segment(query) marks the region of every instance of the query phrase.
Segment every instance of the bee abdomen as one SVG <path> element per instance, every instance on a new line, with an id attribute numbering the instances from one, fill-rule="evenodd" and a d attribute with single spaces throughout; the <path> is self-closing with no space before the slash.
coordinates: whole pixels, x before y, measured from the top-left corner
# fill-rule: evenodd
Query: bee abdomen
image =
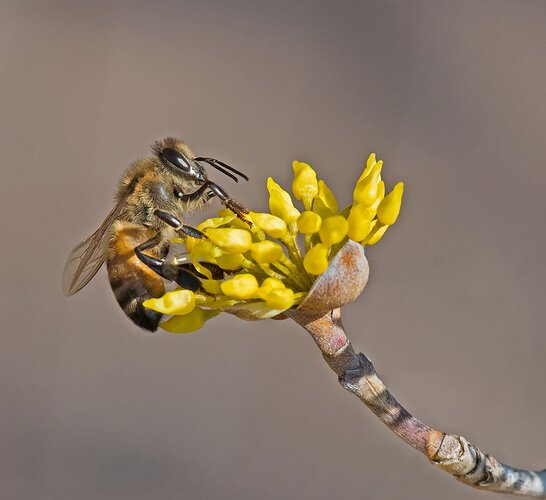
<path id="1" fill-rule="evenodd" d="M 134 251 L 135 247 L 153 237 L 154 233 L 142 225 L 131 224 L 123 221 L 119 221 L 114 224 L 107 254 L 107 265 L 110 283 L 116 299 L 126 315 L 136 324 L 142 328 L 151 331 L 156 331 L 163 314 L 144 307 L 143 303 L 146 299 L 161 297 L 165 292 L 164 284 L 162 278 L 139 260 Z M 145 252 L 155 257 L 162 257 L 162 248 L 151 248 Z"/>
<path id="2" fill-rule="evenodd" d="M 151 297 L 149 290 L 137 279 L 125 279 L 110 281 L 112 289 L 117 300 L 126 315 L 135 323 L 146 330 L 153 331 L 157 330 L 162 314 L 150 309 L 144 307 L 143 302 Z"/>

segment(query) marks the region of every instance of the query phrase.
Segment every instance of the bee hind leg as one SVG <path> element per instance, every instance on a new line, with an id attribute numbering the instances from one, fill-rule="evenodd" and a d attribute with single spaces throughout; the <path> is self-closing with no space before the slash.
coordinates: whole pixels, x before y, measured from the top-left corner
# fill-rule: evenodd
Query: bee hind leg
<path id="1" fill-rule="evenodd" d="M 134 250 L 138 259 L 164 279 L 175 282 L 182 288 L 196 291 L 200 288 L 201 284 L 200 280 L 190 272 L 171 263 L 163 259 L 158 259 L 144 253 L 144 250 L 154 247 L 160 242 L 160 238 L 156 236 L 137 246 Z"/>

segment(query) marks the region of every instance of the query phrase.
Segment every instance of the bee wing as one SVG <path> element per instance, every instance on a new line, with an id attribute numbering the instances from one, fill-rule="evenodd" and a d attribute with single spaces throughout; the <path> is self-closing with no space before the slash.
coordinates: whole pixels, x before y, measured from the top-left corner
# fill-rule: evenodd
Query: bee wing
<path id="1" fill-rule="evenodd" d="M 72 250 L 69 255 L 63 271 L 62 280 L 63 291 L 66 296 L 73 295 L 85 286 L 93 277 L 98 271 L 106 259 L 106 249 L 109 229 L 114 222 L 122 213 L 124 206 L 123 200 L 120 200 L 117 205 L 113 208 L 99 228 L 93 234 L 76 245 Z"/>

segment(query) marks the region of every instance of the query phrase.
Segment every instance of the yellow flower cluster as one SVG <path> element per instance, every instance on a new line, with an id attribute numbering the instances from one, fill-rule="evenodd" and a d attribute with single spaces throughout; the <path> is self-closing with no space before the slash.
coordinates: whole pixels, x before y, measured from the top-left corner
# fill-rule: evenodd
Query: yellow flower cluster
<path id="1" fill-rule="evenodd" d="M 190 259 L 195 269 L 202 277 L 202 289 L 196 293 L 181 289 L 168 292 L 161 298 L 147 300 L 144 305 L 159 312 L 174 316 L 159 326 L 170 332 L 185 333 L 197 330 L 209 319 L 224 310 L 246 319 L 265 319 L 274 317 L 302 302 L 317 276 L 325 272 L 331 260 L 349 239 L 364 245 L 373 245 L 381 239 L 390 225 L 394 224 L 400 211 L 404 187 L 400 181 L 387 195 L 381 176 L 383 162 L 371 154 L 353 192 L 353 204 L 340 211 L 334 194 L 309 165 L 298 161 L 293 161 L 294 177 L 292 188 L 293 196 L 303 204 L 302 211 L 295 207 L 291 195 L 270 178 L 267 182 L 270 213 L 249 212 L 246 223 L 228 209 L 221 210 L 217 217 L 207 219 L 197 227 L 206 234 L 207 239 L 184 238 L 177 241 L 185 244 Z M 223 279 L 214 279 L 211 265 L 221 269 L 224 275 Z"/>

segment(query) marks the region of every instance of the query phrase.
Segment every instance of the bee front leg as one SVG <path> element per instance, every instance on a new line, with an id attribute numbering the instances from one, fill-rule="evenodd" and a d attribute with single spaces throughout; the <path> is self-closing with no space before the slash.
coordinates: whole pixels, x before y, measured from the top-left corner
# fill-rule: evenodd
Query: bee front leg
<path id="1" fill-rule="evenodd" d="M 233 211 L 237 216 L 239 218 L 245 222 L 249 223 L 249 221 L 243 216 L 249 213 L 248 209 L 231 198 L 223 188 L 216 184 L 210 181 L 205 182 L 198 190 L 190 194 L 184 194 L 180 190 L 175 193 L 178 198 L 185 202 L 191 202 L 204 197 L 208 200 L 216 196 L 225 206 Z"/>
<path id="2" fill-rule="evenodd" d="M 239 218 L 245 222 L 250 222 L 243 216 L 249 213 L 248 209 L 237 202 L 230 197 L 223 188 L 212 182 L 208 182 L 208 186 L 210 189 L 209 195 L 209 199 L 213 197 L 213 196 L 217 196 L 220 200 L 225 206 L 233 211 L 237 216 Z"/>
<path id="3" fill-rule="evenodd" d="M 186 269 L 178 267 L 170 263 L 163 259 L 158 259 L 144 253 L 144 250 L 152 248 L 161 243 L 161 237 L 158 235 L 137 246 L 134 250 L 138 259 L 160 276 L 170 281 L 176 282 L 182 288 L 196 291 L 200 288 L 201 284 L 199 279 Z"/>

